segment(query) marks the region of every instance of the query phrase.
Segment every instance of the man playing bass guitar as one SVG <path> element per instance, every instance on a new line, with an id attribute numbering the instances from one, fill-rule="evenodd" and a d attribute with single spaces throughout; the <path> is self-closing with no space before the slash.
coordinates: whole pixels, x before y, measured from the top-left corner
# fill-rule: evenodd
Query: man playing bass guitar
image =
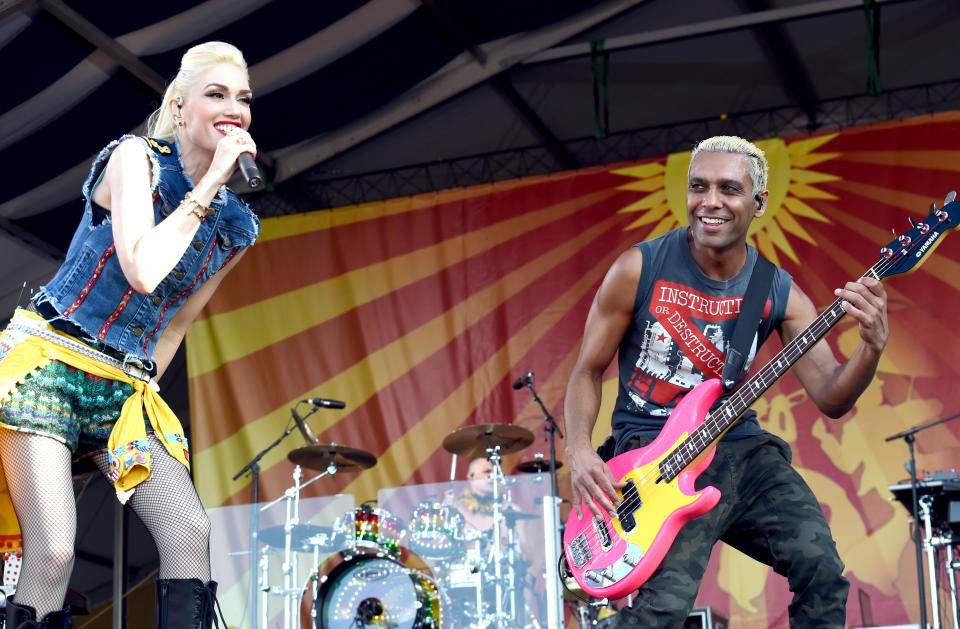
<path id="1" fill-rule="evenodd" d="M 606 274 L 589 311 L 580 353 L 567 385 L 565 404 L 568 454 L 576 513 L 581 516 L 581 500 L 597 516 L 601 509 L 615 515 L 623 486 L 590 445 L 600 405 L 602 375 L 619 349 L 619 392 L 611 423 L 616 455 L 648 444 L 657 436 L 678 401 L 693 387 L 720 374 L 758 251 L 745 243 L 751 222 L 766 211 L 768 165 L 762 149 L 741 138 L 722 136 L 705 139 L 693 151 L 688 173 L 687 216 L 690 225 L 638 244 L 621 255 Z M 789 608 L 791 628 L 845 626 L 848 583 L 825 516 L 814 494 L 791 465 L 789 445 L 759 427 L 754 410 L 746 412 L 719 440 L 713 461 L 696 481 L 696 489 L 712 484 L 722 492 L 719 504 L 683 525 L 660 564 L 640 588 L 631 606 L 618 613 L 612 627 L 680 627 L 693 605 L 714 543 L 719 539 L 786 576 L 794 598 Z M 837 418 L 849 411 L 873 377 L 888 336 L 885 290 L 879 280 L 866 277 L 835 290 L 846 313 L 859 323 L 860 343 L 848 361 L 840 363 L 827 344 L 815 344 L 796 364 L 793 371 L 816 406 L 828 417 Z M 786 345 L 818 316 L 814 304 L 783 269 L 776 268 L 743 373 L 748 373 L 757 349 L 775 329 Z"/>

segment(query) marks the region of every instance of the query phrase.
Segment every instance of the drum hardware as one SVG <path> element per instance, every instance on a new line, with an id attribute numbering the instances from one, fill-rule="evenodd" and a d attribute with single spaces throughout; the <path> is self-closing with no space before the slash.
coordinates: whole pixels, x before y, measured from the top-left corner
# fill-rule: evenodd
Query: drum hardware
<path id="1" fill-rule="evenodd" d="M 309 444 L 290 451 L 287 458 L 292 462 L 306 468 L 316 470 L 326 470 L 330 473 L 362 471 L 376 465 L 376 457 L 368 452 L 358 449 L 339 445 L 335 444 Z"/>
<path id="2" fill-rule="evenodd" d="M 498 455 L 513 453 L 524 449 L 533 442 L 533 434 L 527 429 L 517 425 L 501 423 L 488 423 L 463 427 L 446 436 L 442 443 L 444 449 L 455 454 L 472 458 L 490 458 L 490 448 L 497 448 Z"/>
<path id="3" fill-rule="evenodd" d="M 320 404 L 315 404 L 303 417 L 298 414 L 295 407 L 290 409 L 291 419 L 284 431 L 277 439 L 260 452 L 233 477 L 234 482 L 249 471 L 251 475 L 251 507 L 250 524 L 251 538 L 250 595 L 251 615 L 255 626 L 258 618 L 257 599 L 258 586 L 261 590 L 266 583 L 268 557 L 265 553 L 259 553 L 259 514 L 261 510 L 259 506 L 259 480 L 260 470 L 259 461 L 290 434 L 293 430 L 299 427 L 308 441 L 309 432 L 304 421 L 308 417 L 324 406 Z M 264 608 L 260 610 L 263 621 L 262 626 L 266 628 L 266 595 L 264 595 Z M 259 572 L 262 576 L 259 585 L 256 576 Z"/>
<path id="4" fill-rule="evenodd" d="M 549 472 L 550 468 L 550 460 L 545 459 L 543 453 L 535 453 L 533 460 L 524 461 L 517 464 L 515 468 L 516 472 L 541 474 L 546 471 Z M 555 469 L 560 469 L 563 465 L 563 461 L 556 461 Z"/>
<path id="5" fill-rule="evenodd" d="M 519 592 L 517 574 L 515 565 L 518 553 L 514 529 L 516 523 L 531 516 L 504 508 L 510 501 L 508 487 L 513 483 L 504 474 L 501 462 L 503 454 L 516 452 L 525 448 L 533 441 L 533 434 L 524 427 L 506 424 L 486 424 L 461 428 L 448 436 L 443 441 L 444 448 L 456 455 L 488 459 L 494 467 L 490 479 L 492 494 L 492 524 L 490 535 L 474 538 L 478 549 L 474 557 L 458 564 L 454 562 L 446 577 L 449 584 L 467 591 L 473 590 L 476 595 L 476 616 L 470 619 L 470 626 L 488 629 L 504 627 L 539 627 L 536 615 Z M 484 557 L 479 550 L 480 541 L 489 544 L 489 550 Z M 524 623 L 525 613 L 530 621 Z"/>
<path id="6" fill-rule="evenodd" d="M 278 588 L 269 584 L 269 559 L 266 552 L 261 552 L 260 565 L 261 578 L 260 587 L 262 601 L 261 614 L 262 627 L 266 627 L 268 620 L 267 609 L 270 595 L 280 596 L 283 600 L 283 629 L 293 629 L 298 625 L 299 603 L 303 590 L 295 584 L 295 576 L 298 571 L 298 551 L 301 544 L 294 544 L 294 532 L 300 530 L 300 498 L 302 490 L 318 480 L 342 472 L 352 472 L 367 469 L 376 464 L 376 458 L 368 452 L 335 444 L 313 444 L 294 448 L 287 456 L 295 465 L 293 476 L 294 484 L 277 499 L 260 507 L 258 511 L 264 511 L 283 500 L 286 507 L 283 544 L 284 558 L 282 565 L 283 586 Z M 322 470 L 320 474 L 302 484 L 303 474 L 300 462 L 310 469 Z M 313 543 L 315 566 L 319 567 L 320 543 Z M 318 579 L 314 579 L 315 591 L 319 586 Z M 329 541 L 334 542 L 335 534 Z M 326 537 L 319 538 L 327 541 Z"/>
<path id="7" fill-rule="evenodd" d="M 480 577 L 476 587 L 477 617 L 471 626 L 485 628 L 517 627 L 518 614 L 516 582 L 513 565 L 513 527 L 508 524 L 503 507 L 505 503 L 503 490 L 508 484 L 501 465 L 501 455 L 525 449 L 533 440 L 533 433 L 522 427 L 509 424 L 493 423 L 462 427 L 449 435 L 443 440 L 443 447 L 454 454 L 474 458 L 486 457 L 494 467 L 490 480 L 492 485 L 492 546 L 486 559 L 477 569 Z M 490 566 L 493 570 L 492 580 L 494 593 L 490 612 L 485 606 L 486 589 Z M 503 548 L 502 531 L 505 525 L 509 539 L 507 548 Z"/>
<path id="8" fill-rule="evenodd" d="M 291 545 L 303 552 L 307 552 L 318 546 L 321 550 L 333 550 L 336 537 L 333 528 L 302 524 L 292 529 L 291 534 Z M 286 528 L 282 525 L 261 530 L 259 536 L 262 544 L 279 549 L 285 548 Z"/>
<path id="9" fill-rule="evenodd" d="M 513 526 L 519 521 L 529 519 L 538 519 L 539 515 L 525 513 L 518 511 L 507 509 L 502 514 L 505 521 L 512 530 Z"/>

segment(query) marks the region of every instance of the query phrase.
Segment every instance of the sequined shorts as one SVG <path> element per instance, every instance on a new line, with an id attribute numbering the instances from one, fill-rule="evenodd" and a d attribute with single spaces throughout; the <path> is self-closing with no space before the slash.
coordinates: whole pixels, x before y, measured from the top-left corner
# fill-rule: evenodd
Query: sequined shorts
<path id="1" fill-rule="evenodd" d="M 77 456 L 105 449 L 112 429 L 120 415 L 124 402 L 135 392 L 130 384 L 95 376 L 55 360 L 27 377 L 0 408 L 0 424 L 19 431 L 47 436 L 63 443 Z"/>

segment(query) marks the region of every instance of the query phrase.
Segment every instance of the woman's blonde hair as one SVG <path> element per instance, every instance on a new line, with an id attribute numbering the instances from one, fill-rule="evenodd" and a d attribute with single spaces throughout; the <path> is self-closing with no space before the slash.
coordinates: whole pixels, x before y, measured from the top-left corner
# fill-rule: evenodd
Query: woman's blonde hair
<path id="1" fill-rule="evenodd" d="M 172 141 L 174 137 L 175 126 L 169 106 L 170 101 L 178 97 L 185 98 L 189 90 L 206 70 L 215 65 L 222 63 L 230 63 L 240 68 L 244 73 L 248 74 L 247 64 L 240 50 L 231 44 L 218 41 L 212 41 L 193 46 L 184 53 L 177 75 L 166 88 L 159 107 L 146 121 L 147 136 Z"/>

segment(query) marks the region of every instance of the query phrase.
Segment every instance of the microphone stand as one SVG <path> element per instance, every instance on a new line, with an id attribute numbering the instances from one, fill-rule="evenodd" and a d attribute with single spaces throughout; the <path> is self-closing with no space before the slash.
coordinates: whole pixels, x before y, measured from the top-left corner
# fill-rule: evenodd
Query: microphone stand
<path id="1" fill-rule="evenodd" d="M 558 538 L 559 532 L 559 497 L 556 464 L 555 434 L 563 440 L 564 437 L 553 417 L 549 412 L 537 394 L 531 377 L 524 379 L 524 384 L 530 391 L 534 399 L 540 407 L 544 416 L 547 430 L 549 434 L 550 449 L 551 511 L 552 528 L 550 532 L 550 542 L 552 550 L 552 561 L 557 561 L 560 554 L 560 546 Z M 562 602 L 560 598 L 559 586 L 554 583 L 547 583 L 548 619 L 555 612 L 562 613 Z M 559 620 L 562 622 L 562 615 Z"/>
<path id="2" fill-rule="evenodd" d="M 922 563 L 923 545 L 920 532 L 918 491 L 917 486 L 917 474 L 915 460 L 915 434 L 928 428 L 960 417 L 960 412 L 948 417 L 924 424 L 893 435 L 886 438 L 885 443 L 902 437 L 908 445 L 909 455 L 909 469 L 911 484 L 912 504 L 914 524 L 914 541 L 916 552 L 918 579 L 918 586 L 920 601 L 920 627 L 926 629 L 927 625 L 926 612 L 926 597 Z M 932 591 L 932 596 L 937 596 L 936 591 Z"/>
<path id="3" fill-rule="evenodd" d="M 257 585 L 258 563 L 259 511 L 257 507 L 259 503 L 259 479 L 260 469 L 259 462 L 264 456 L 297 428 L 298 424 L 294 422 L 290 427 L 286 429 L 280 437 L 259 453 L 234 476 L 232 480 L 236 481 L 249 469 L 251 476 L 252 510 L 250 523 L 251 531 L 251 585 L 250 592 L 252 628 L 257 626 Z M 315 407 L 307 416 L 316 411 Z"/>
<path id="4" fill-rule="evenodd" d="M 530 390 L 534 400 L 540 407 L 544 415 L 550 442 L 550 465 L 551 487 L 551 497 L 555 499 L 558 495 L 558 485 L 556 473 L 555 446 L 555 433 L 563 440 L 563 435 L 552 416 L 547 409 L 535 391 L 532 379 L 526 379 L 524 385 Z"/>

